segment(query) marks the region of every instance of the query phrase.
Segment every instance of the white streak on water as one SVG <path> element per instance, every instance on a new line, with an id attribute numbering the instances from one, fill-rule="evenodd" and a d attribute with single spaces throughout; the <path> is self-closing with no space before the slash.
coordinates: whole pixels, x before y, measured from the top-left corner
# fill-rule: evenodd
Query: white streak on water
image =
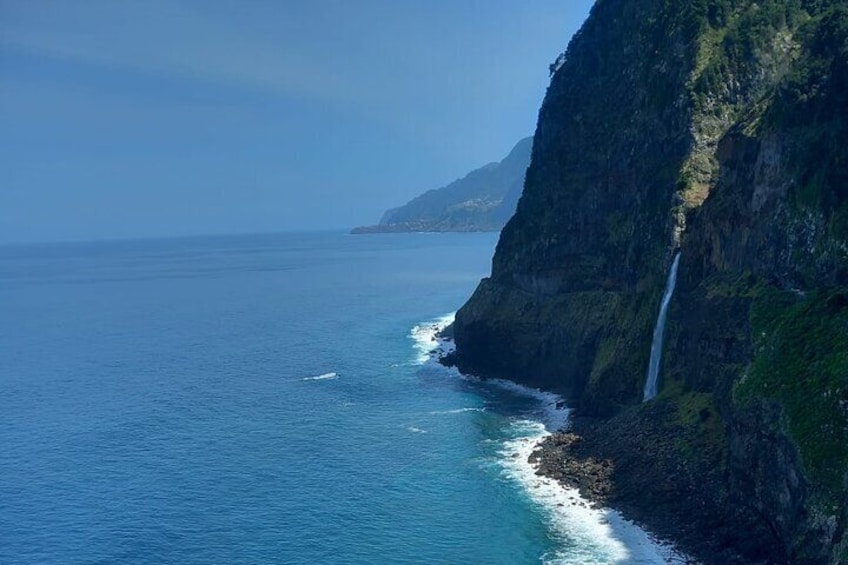
<path id="1" fill-rule="evenodd" d="M 463 408 L 453 409 L 450 410 L 432 411 L 427 414 L 431 415 L 442 415 L 457 414 L 469 412 L 484 412 L 486 408 L 468 407 Z"/>
<path id="2" fill-rule="evenodd" d="M 651 353 L 644 390 L 643 401 L 648 401 L 655 397 L 657 393 L 657 384 L 662 354 L 667 312 L 669 304 L 675 289 L 680 256 L 680 251 L 675 256 L 669 274 L 652 340 Z"/>
<path id="3" fill-rule="evenodd" d="M 307 381 L 313 381 L 330 380 L 338 378 L 338 374 L 334 372 L 330 372 L 316 376 L 306 377 L 300 380 Z"/>

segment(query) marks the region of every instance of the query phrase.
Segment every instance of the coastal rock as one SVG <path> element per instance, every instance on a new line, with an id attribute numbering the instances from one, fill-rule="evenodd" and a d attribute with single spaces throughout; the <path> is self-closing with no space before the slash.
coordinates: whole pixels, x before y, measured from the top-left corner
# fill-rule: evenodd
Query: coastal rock
<path id="1" fill-rule="evenodd" d="M 534 457 L 540 470 L 676 540 L 705 563 L 848 563 L 848 357 L 848 75 L 848 7 L 844 2 L 600 0 L 556 67 L 540 113 L 523 195 L 498 244 L 491 273 L 456 315 L 454 363 L 464 372 L 511 379 L 564 394 L 577 413 L 573 431 L 580 438 L 555 434 Z M 677 290 L 670 304 L 657 399 L 641 403 L 654 323 L 669 267 L 677 250 L 681 255 Z"/>

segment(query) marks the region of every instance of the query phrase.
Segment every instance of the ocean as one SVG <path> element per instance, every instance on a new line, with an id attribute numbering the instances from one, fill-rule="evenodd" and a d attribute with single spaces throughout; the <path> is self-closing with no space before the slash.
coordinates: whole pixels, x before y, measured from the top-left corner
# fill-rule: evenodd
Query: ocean
<path id="1" fill-rule="evenodd" d="M 536 442 L 568 418 L 555 396 L 504 382 L 467 378 L 434 362 L 435 334 L 489 272 L 496 234 L 405 234 L 352 236 L 330 232 L 10 246 L 0 247 L 0 564 L 318 564 L 439 563 L 522 564 L 664 563 L 676 556 L 614 512 L 593 509 L 574 493 L 536 475 L 526 459 Z"/>

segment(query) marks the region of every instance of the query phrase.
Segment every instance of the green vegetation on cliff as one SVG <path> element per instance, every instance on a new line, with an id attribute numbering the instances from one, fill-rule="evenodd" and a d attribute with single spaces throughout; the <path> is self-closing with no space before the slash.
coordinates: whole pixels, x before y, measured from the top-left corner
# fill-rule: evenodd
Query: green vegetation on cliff
<path id="1" fill-rule="evenodd" d="M 848 279 L 848 119 L 848 6 L 843 2 L 805 2 L 811 13 L 796 32 L 801 55 L 770 100 L 766 112 L 749 132 L 762 136 L 791 133 L 794 150 L 786 157 L 786 167 L 794 181 L 787 192 L 786 207 L 810 225 L 806 245 L 794 248 L 791 262 L 798 266 L 797 281 L 802 290 L 765 287 L 755 292 L 750 317 L 755 349 L 751 365 L 735 389 L 735 398 L 745 406 L 765 399 L 779 403 L 784 413 L 790 437 L 800 450 L 805 471 L 817 498 L 822 498 L 823 512 L 838 513 L 840 504 L 844 505 L 848 465 L 848 289 L 844 286 Z"/>
<path id="2" fill-rule="evenodd" d="M 695 516 L 705 532 L 715 531 L 714 547 L 732 547 L 741 561 L 837 563 L 848 546 L 848 189 L 848 0 L 598 0 L 588 21 L 557 62 L 540 115 L 523 196 L 498 245 L 491 275 L 456 316 L 457 361 L 462 370 L 516 379 L 567 394 L 582 415 L 597 418 L 586 453 L 616 459 L 637 478 L 619 478 L 624 490 L 617 500 L 659 508 L 669 516 Z M 668 267 L 676 247 L 682 254 L 677 291 L 670 305 L 659 397 L 643 406 L 641 399 L 653 327 Z M 673 520 L 645 514 L 652 527 L 674 532 Z M 732 558 L 704 553 L 701 559 L 723 563 Z M 751 531 L 745 540 L 734 532 Z"/>
<path id="3" fill-rule="evenodd" d="M 765 399 L 777 401 L 783 408 L 791 436 L 800 449 L 804 465 L 814 485 L 821 486 L 828 501 L 838 505 L 848 467 L 848 288 L 814 291 L 803 297 L 795 292 L 767 288 L 760 291 L 752 303 L 751 318 L 755 347 L 754 359 L 746 374 L 735 388 L 736 399 L 743 404 L 755 402 Z"/>
<path id="4" fill-rule="evenodd" d="M 793 127 L 798 133 L 798 145 L 806 149 L 799 156 L 795 164 L 799 181 L 792 192 L 793 202 L 798 208 L 820 210 L 826 214 L 830 231 L 841 240 L 848 241 L 848 145 L 845 141 L 848 136 L 848 4 L 830 1 L 830 5 L 798 31 L 805 47 L 806 61 L 795 67 L 778 94 L 766 127 L 779 128 L 783 124 Z"/>

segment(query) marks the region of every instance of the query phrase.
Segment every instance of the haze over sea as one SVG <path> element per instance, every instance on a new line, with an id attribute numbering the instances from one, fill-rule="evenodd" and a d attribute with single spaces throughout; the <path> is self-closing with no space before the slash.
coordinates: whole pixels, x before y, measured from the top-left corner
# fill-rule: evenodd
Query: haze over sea
<path id="1" fill-rule="evenodd" d="M 461 305 L 488 270 L 497 237 L 493 234 L 415 234 L 354 237 L 335 232 L 0 247 L 0 564 L 165 563 L 195 564 L 320 563 L 658 563 L 670 555 L 614 513 L 592 510 L 573 494 L 534 474 L 526 459 L 536 440 L 565 420 L 555 397 L 504 383 L 470 380 L 427 359 L 435 344 L 433 328 Z"/>

